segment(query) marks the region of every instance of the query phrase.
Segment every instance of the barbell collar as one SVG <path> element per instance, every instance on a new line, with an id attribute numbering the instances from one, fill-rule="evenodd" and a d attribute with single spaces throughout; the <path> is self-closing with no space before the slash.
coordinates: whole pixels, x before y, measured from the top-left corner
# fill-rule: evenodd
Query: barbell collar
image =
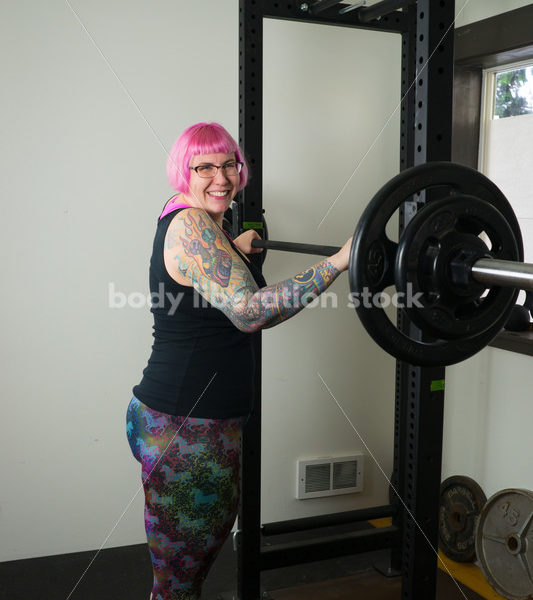
<path id="1" fill-rule="evenodd" d="M 342 248 L 334 246 L 328 246 L 308 244 L 267 240 L 262 240 L 256 239 L 252 241 L 252 247 L 256 248 L 260 248 L 305 254 L 324 256 L 331 256 L 337 253 Z"/>
<path id="2" fill-rule="evenodd" d="M 475 262 L 471 270 L 472 278 L 477 282 L 491 286 L 507 287 L 529 291 L 533 291 L 533 264 L 485 258 Z"/>

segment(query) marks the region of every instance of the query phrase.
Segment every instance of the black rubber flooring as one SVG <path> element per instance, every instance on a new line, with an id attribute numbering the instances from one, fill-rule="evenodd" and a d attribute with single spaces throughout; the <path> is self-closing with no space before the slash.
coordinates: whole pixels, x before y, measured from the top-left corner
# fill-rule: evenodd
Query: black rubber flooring
<path id="1" fill-rule="evenodd" d="M 0 563 L 0 599 L 9 600 L 149 600 L 151 585 L 151 566 L 146 544 L 102 550 L 95 559 L 96 551 Z M 264 572 L 261 577 L 261 587 L 274 600 L 400 600 L 401 578 L 385 578 L 373 569 L 373 563 L 387 556 L 383 551 L 369 554 L 340 558 Z M 233 599 L 236 588 L 236 556 L 233 551 L 230 537 L 223 547 L 204 585 L 202 600 Z M 448 576 L 439 571 L 437 600 L 482 600 L 479 596 L 466 588 L 459 586 Z M 294 539 L 293 535 L 280 537 L 279 542 Z"/>

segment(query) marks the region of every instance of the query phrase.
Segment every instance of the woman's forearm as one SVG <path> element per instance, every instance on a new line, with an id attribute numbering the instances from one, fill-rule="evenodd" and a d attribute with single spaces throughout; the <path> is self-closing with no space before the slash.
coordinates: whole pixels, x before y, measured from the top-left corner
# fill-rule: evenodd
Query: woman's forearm
<path id="1" fill-rule="evenodd" d="M 329 287 L 341 272 L 335 265 L 334 257 L 322 261 L 289 279 L 257 290 L 248 300 L 244 317 L 251 331 L 272 327 L 288 319 L 298 313 L 313 300 Z"/>

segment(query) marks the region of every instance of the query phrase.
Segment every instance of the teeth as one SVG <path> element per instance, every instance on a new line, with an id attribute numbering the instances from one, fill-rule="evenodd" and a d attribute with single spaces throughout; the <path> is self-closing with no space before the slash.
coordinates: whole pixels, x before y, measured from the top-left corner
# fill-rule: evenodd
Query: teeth
<path id="1" fill-rule="evenodd" d="M 209 192 L 210 195 L 212 195 L 220 197 L 227 195 L 227 191 L 223 191 L 225 192 Z"/>

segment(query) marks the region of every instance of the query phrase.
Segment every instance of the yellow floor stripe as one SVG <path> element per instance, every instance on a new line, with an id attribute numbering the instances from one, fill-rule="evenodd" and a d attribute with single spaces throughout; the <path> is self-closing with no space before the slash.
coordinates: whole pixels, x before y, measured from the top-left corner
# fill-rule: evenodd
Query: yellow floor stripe
<path id="1" fill-rule="evenodd" d="M 476 565 L 472 563 L 458 563 L 447 557 L 439 550 L 439 568 L 445 572 L 449 571 L 453 578 L 462 583 L 475 592 L 487 600 L 507 600 L 494 590 L 489 584 L 485 578 L 480 568 Z"/>
<path id="2" fill-rule="evenodd" d="M 384 517 L 386 518 L 382 518 L 371 520 L 369 522 L 370 524 L 377 528 L 388 527 L 392 525 L 392 518 L 390 517 Z"/>
<path id="3" fill-rule="evenodd" d="M 447 557 L 439 550 L 439 558 L 438 565 L 441 570 L 449 574 L 456 580 L 463 584 L 473 591 L 487 600 L 507 600 L 495 591 L 486 580 L 480 568 L 474 564 L 470 563 L 459 563 L 454 561 Z M 369 521 L 369 523 L 376 527 L 386 527 L 392 524 L 392 518 L 382 518 Z"/>

